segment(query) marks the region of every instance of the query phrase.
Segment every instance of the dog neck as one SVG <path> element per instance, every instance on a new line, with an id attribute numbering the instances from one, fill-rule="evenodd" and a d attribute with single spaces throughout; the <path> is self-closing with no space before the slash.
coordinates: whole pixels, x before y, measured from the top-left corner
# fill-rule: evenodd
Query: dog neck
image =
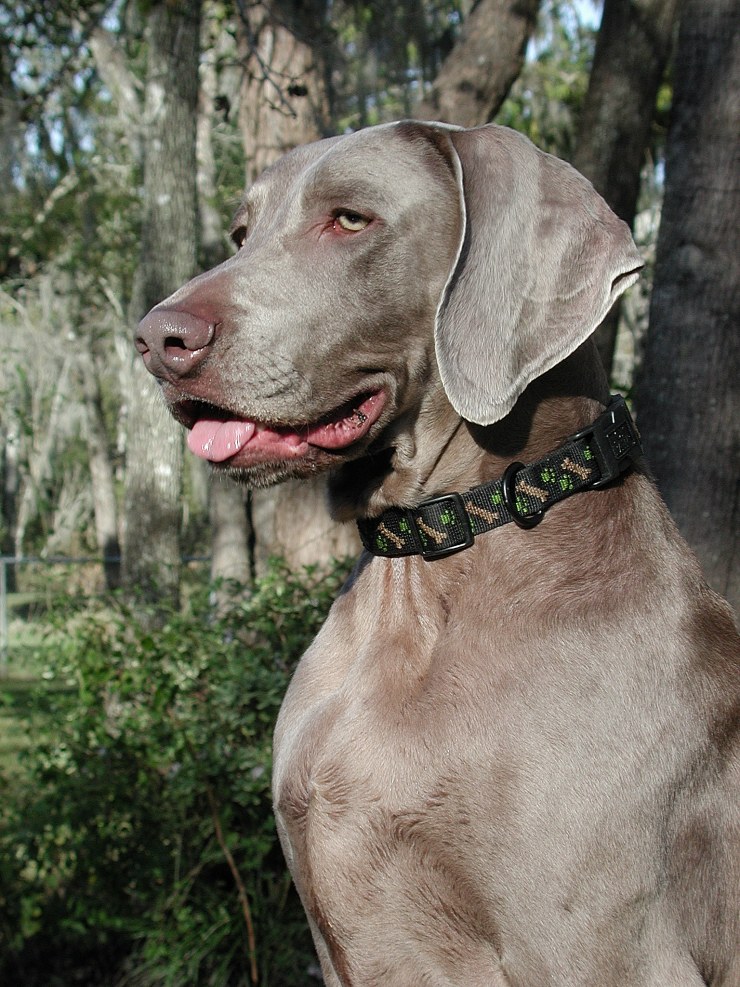
<path id="1" fill-rule="evenodd" d="M 439 382 L 428 390 L 422 404 L 399 417 L 385 432 L 370 454 L 344 465 L 329 480 L 329 503 L 333 516 L 341 521 L 376 516 L 389 507 L 413 507 L 425 499 L 469 488 L 499 478 L 512 461 L 532 462 L 558 446 L 569 435 L 590 423 L 608 401 L 608 384 L 593 343 L 590 339 L 560 364 L 530 384 L 504 419 L 486 427 L 465 421 L 453 410 Z"/>

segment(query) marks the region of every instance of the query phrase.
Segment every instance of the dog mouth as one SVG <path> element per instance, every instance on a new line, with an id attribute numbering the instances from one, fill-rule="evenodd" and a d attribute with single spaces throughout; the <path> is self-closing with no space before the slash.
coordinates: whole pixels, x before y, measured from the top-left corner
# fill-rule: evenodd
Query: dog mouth
<path id="1" fill-rule="evenodd" d="M 363 393 L 337 407 L 316 421 L 289 425 L 267 422 L 240 416 L 226 409 L 202 401 L 189 399 L 177 402 L 172 411 L 177 420 L 189 429 L 186 445 L 193 454 L 213 464 L 225 464 L 231 467 L 245 467 L 261 462 L 304 458 L 314 450 L 328 453 L 344 451 L 365 437 L 380 416 L 386 403 L 386 393 L 383 389 Z"/>

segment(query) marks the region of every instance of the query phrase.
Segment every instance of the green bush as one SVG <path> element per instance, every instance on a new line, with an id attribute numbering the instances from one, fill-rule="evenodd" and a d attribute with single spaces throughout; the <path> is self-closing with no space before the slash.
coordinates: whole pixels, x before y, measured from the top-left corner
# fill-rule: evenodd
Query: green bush
<path id="1" fill-rule="evenodd" d="M 344 574 L 339 566 L 329 574 L 308 571 L 298 578 L 277 564 L 228 615 L 214 618 L 206 589 L 194 595 L 185 613 L 172 613 L 162 628 L 151 632 L 149 617 L 116 600 L 58 613 L 65 634 L 46 676 L 69 686 L 54 692 L 53 708 L 27 758 L 23 778 L 6 792 L 0 820 L 0 979 L 32 985 L 110 984 L 173 987 L 251 985 L 286 987 L 309 984 L 313 953 L 303 912 L 290 882 L 276 837 L 270 802 L 271 736 L 277 712 L 295 663 L 322 622 Z"/>

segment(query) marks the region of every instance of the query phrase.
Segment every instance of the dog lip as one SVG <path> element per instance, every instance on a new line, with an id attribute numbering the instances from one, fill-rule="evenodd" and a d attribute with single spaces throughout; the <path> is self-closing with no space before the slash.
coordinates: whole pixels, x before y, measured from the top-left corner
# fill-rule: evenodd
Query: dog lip
<path id="1" fill-rule="evenodd" d="M 316 424 L 308 427 L 306 431 L 300 433 L 308 444 L 324 450 L 343 449 L 364 437 L 379 418 L 386 403 L 386 393 L 383 389 L 370 392 L 366 392 L 345 403 L 326 416 L 322 416 Z"/>
<path id="2" fill-rule="evenodd" d="M 387 401 L 387 391 L 380 389 L 363 391 L 312 422 L 291 423 L 262 421 L 224 407 L 193 398 L 182 398 L 171 406 L 172 415 L 190 430 L 188 446 L 194 454 L 211 462 L 238 466 L 241 461 L 300 458 L 309 454 L 311 449 L 327 452 L 343 451 L 364 438 L 381 415 Z"/>

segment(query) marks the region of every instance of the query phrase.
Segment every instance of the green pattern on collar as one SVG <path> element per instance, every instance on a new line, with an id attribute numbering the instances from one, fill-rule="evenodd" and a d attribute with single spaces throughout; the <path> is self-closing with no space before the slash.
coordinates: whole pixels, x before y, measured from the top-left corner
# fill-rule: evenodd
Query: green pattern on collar
<path id="1" fill-rule="evenodd" d="M 512 464 L 501 479 L 471 489 L 461 494 L 453 493 L 427 500 L 412 508 L 391 508 L 378 517 L 357 521 L 363 544 L 371 553 L 386 557 L 400 557 L 417 553 L 428 559 L 439 558 L 469 547 L 478 535 L 513 521 L 522 527 L 534 527 L 552 505 L 576 493 L 606 485 L 628 469 L 642 453 L 639 436 L 623 398 L 614 396 L 605 412 L 588 428 L 571 437 L 556 450 L 531 465 Z"/>

